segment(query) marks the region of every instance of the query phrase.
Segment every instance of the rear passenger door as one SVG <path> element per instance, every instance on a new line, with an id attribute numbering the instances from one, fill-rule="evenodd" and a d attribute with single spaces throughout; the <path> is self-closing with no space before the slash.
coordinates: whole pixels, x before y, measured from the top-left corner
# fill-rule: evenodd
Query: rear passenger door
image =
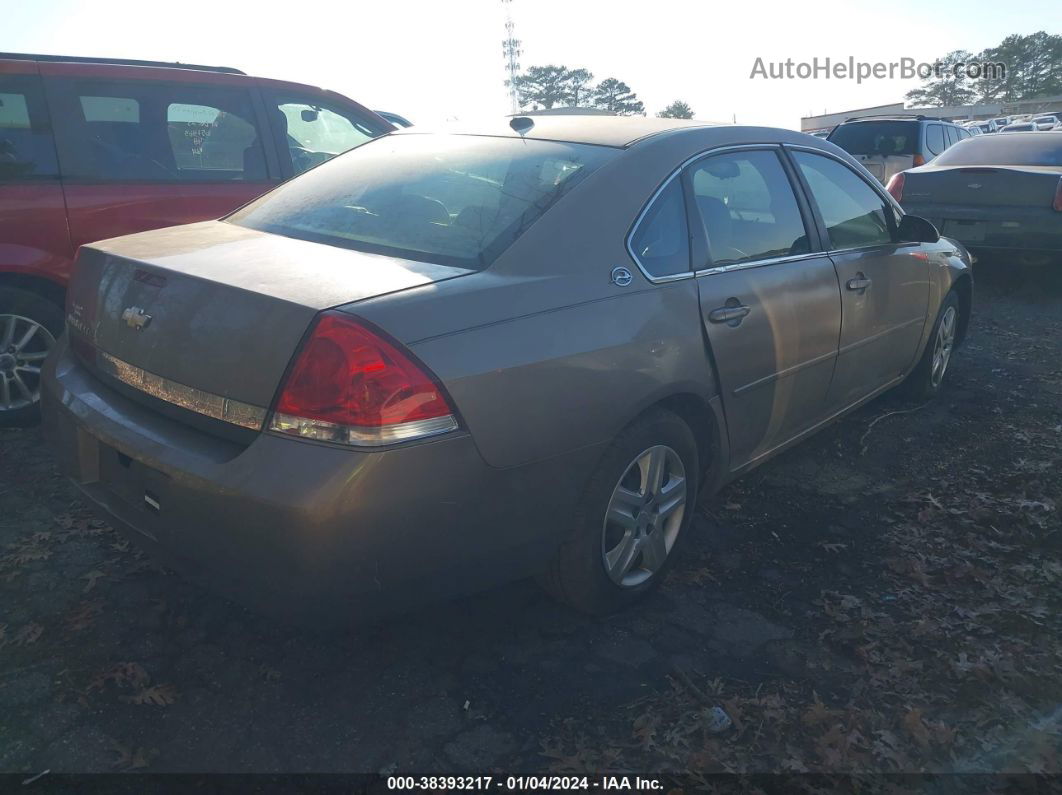
<path id="1" fill-rule="evenodd" d="M 791 155 L 808 190 L 839 281 L 843 316 L 836 367 L 828 398 L 831 412 L 843 409 L 896 380 L 913 366 L 926 318 L 930 286 L 929 263 L 919 244 L 897 242 L 896 211 L 881 191 L 846 163 L 819 152 L 792 150 Z"/>
<path id="2" fill-rule="evenodd" d="M 739 468 L 823 421 L 841 322 L 841 309 L 836 276 L 831 260 L 821 252 L 804 198 L 794 188 L 794 177 L 777 147 L 733 149 L 706 156 L 686 169 L 685 180 L 695 244 L 694 258 L 703 322 L 720 380 L 729 436 L 732 469 Z"/>
<path id="3" fill-rule="evenodd" d="M 123 70 L 108 66 L 90 67 L 80 64 L 42 63 L 49 101 L 56 124 L 56 137 L 73 246 L 124 234 L 220 217 L 269 189 L 280 178 L 276 155 L 263 122 L 260 103 L 246 78 L 211 74 L 209 84 L 199 73 L 172 71 L 172 79 L 134 78 L 130 75 L 164 70 Z"/>

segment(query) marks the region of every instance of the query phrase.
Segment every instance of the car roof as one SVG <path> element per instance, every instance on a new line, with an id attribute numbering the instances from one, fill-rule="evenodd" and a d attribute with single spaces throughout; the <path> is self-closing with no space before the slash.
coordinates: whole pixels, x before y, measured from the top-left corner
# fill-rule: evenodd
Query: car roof
<path id="1" fill-rule="evenodd" d="M 422 134 L 426 132 L 507 137 L 518 137 L 625 148 L 645 138 L 684 129 L 723 126 L 708 122 L 689 120 L 573 114 L 574 115 L 539 116 L 533 115 L 513 117 L 532 121 L 532 125 L 522 133 L 513 128 L 508 118 L 471 122 L 458 122 L 431 128 L 417 127 L 399 131 L 395 134 Z"/>
<path id="2" fill-rule="evenodd" d="M 223 73 L 238 75 L 246 75 L 243 71 L 232 67 L 220 66 L 212 66 L 188 63 L 116 58 L 38 54 L 10 53 L 0 52 L 0 60 L 12 60 L 42 62 L 99 64 L 108 65 L 138 67 L 159 67 Z"/>

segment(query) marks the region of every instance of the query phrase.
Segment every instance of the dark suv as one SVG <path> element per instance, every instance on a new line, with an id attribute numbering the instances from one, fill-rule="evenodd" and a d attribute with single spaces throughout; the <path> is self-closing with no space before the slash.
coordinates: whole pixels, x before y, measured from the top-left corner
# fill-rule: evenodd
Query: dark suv
<path id="1" fill-rule="evenodd" d="M 140 231 L 215 218 L 228 213 L 283 180 L 394 128 L 378 115 L 340 94 L 300 84 L 248 76 L 236 69 L 153 62 L 0 54 L 0 427 L 32 420 L 37 414 L 40 364 L 62 329 L 64 291 L 75 251 L 83 244 Z"/>
<path id="2" fill-rule="evenodd" d="M 910 116 L 853 118 L 835 127 L 828 137 L 829 141 L 852 155 L 883 184 L 887 184 L 893 175 L 914 167 L 925 165 L 958 141 L 972 137 L 971 132 L 962 126 L 945 120 L 918 115 Z"/>

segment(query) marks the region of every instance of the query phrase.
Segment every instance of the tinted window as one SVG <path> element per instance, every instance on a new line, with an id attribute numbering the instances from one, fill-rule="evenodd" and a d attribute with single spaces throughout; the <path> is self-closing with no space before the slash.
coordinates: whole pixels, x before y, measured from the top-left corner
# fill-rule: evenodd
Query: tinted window
<path id="1" fill-rule="evenodd" d="M 919 129 L 917 121 L 868 121 L 842 124 L 835 128 L 827 139 L 851 154 L 882 155 L 914 154 L 918 141 Z"/>
<path id="2" fill-rule="evenodd" d="M 270 100 L 271 119 L 281 140 L 281 151 L 289 154 L 294 174 L 303 172 L 390 130 L 352 109 L 323 105 L 319 99 L 274 94 Z"/>
<path id="3" fill-rule="evenodd" d="M 972 133 L 967 129 L 959 129 L 958 131 L 960 139 L 964 139 L 972 137 Z"/>
<path id="4" fill-rule="evenodd" d="M 55 151 L 38 78 L 26 76 L 0 76 L 0 180 L 8 180 L 54 178 L 57 174 Z"/>
<path id="5" fill-rule="evenodd" d="M 1062 166 L 1062 136 L 1035 134 L 1037 135 L 995 135 L 977 136 L 950 149 L 934 161 L 934 165 L 1004 165 L 1027 166 Z"/>
<path id="6" fill-rule="evenodd" d="M 684 273 L 690 271 L 690 254 L 688 225 L 681 179 L 673 179 L 656 198 L 631 238 L 631 247 L 641 265 L 651 276 L 659 277 Z"/>
<path id="7" fill-rule="evenodd" d="M 694 165 L 691 174 L 697 212 L 703 224 L 708 241 L 711 264 L 715 266 L 738 262 L 807 253 L 809 249 L 808 238 L 790 182 L 776 154 L 770 151 L 750 151 L 712 156 Z"/>
<path id="8" fill-rule="evenodd" d="M 268 178 L 263 138 L 259 135 L 249 93 L 235 89 L 136 81 L 116 83 L 97 81 L 60 82 L 57 86 L 60 123 L 57 136 L 64 173 L 70 177 L 106 181 L 217 181 L 264 180 Z"/>
<path id="9" fill-rule="evenodd" d="M 616 153 L 612 148 L 498 137 L 402 134 L 377 139 L 292 180 L 229 217 L 230 222 L 277 234 L 370 252 L 476 268 L 486 266 L 565 193 Z"/>
<path id="10" fill-rule="evenodd" d="M 795 152 L 794 157 L 808 184 L 813 197 L 818 206 L 829 236 L 831 248 L 841 249 L 884 244 L 892 241 L 887 215 L 891 210 L 877 192 L 873 189 L 849 167 L 833 159 L 804 152 Z"/>
<path id="11" fill-rule="evenodd" d="M 945 143 L 943 126 L 938 124 L 932 124 L 927 126 L 926 131 L 926 146 L 930 153 L 937 155 L 941 154 L 945 148 Z"/>
<path id="12" fill-rule="evenodd" d="M 950 146 L 949 147 L 958 141 L 958 135 L 957 128 L 951 127 L 945 127 L 947 140 L 946 146 Z"/>

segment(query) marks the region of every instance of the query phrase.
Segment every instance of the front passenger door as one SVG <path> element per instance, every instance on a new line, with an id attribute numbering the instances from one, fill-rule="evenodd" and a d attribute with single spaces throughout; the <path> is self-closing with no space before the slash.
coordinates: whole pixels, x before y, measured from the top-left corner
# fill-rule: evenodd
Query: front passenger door
<path id="1" fill-rule="evenodd" d="M 791 152 L 820 216 L 840 286 L 843 318 L 835 373 L 828 398 L 831 409 L 841 410 L 896 380 L 912 367 L 925 324 L 930 287 L 929 264 L 919 245 L 896 241 L 896 214 L 891 204 L 871 184 L 845 163 L 822 154 L 799 150 Z"/>

